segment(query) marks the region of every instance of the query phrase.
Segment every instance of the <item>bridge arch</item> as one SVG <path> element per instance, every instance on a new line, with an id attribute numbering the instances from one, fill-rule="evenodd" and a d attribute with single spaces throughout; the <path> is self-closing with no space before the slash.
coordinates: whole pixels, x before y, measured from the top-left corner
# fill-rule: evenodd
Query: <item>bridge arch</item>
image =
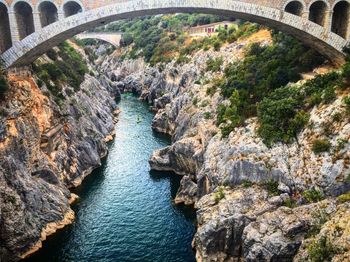
<path id="1" fill-rule="evenodd" d="M 79 34 L 75 36 L 76 38 L 81 40 L 88 39 L 93 39 L 102 41 L 110 44 L 115 47 L 119 47 L 122 38 L 122 34 L 121 32 L 107 33 L 101 32 L 97 32 L 95 33 L 85 33 Z"/>
<path id="2" fill-rule="evenodd" d="M 19 0 L 13 0 L 15 1 L 11 1 L 13 2 L 11 3 L 9 11 L 14 12 L 15 12 L 15 5 L 20 2 L 24 2 L 28 4 L 32 9 L 33 10 L 35 10 L 34 6 L 31 1 Z"/>
<path id="3" fill-rule="evenodd" d="M 68 17 L 39 30 L 16 44 L 1 55 L 7 67 L 25 65 L 33 61 L 39 56 L 63 41 L 89 29 L 117 20 L 141 16 L 174 13 L 201 13 L 216 14 L 224 16 L 230 16 L 263 24 L 290 34 L 294 36 L 315 49 L 337 63 L 341 63 L 345 60 L 341 49 L 348 43 L 345 39 L 308 20 L 275 8 L 237 1 L 217 0 L 218 1 L 206 0 L 141 0 L 131 0 L 94 9 Z"/>
<path id="4" fill-rule="evenodd" d="M 43 3 L 48 2 L 52 4 L 56 7 L 57 11 L 61 10 L 60 9 L 60 6 L 54 1 L 56 0 L 40 0 L 38 1 L 37 2 L 35 7 L 35 11 L 39 12 L 40 10 L 40 5 Z"/>
<path id="5" fill-rule="evenodd" d="M 334 3 L 334 4 L 332 8 L 333 14 L 332 13 L 332 18 L 331 31 L 346 39 L 349 37 L 349 31 L 350 27 L 349 23 L 350 13 L 350 5 L 349 1 L 345 0 L 339 0 Z"/>
<path id="6" fill-rule="evenodd" d="M 321 26 L 325 26 L 327 19 L 327 15 L 329 15 L 330 6 L 329 6 L 328 2 L 327 2 L 323 0 L 315 0 L 309 3 L 309 20 Z"/>
<path id="7" fill-rule="evenodd" d="M 64 15 L 66 18 L 77 14 L 84 11 L 83 6 L 83 5 L 80 1 L 74 0 L 67 0 L 63 2 L 62 7 L 62 11 Z"/>
<path id="8" fill-rule="evenodd" d="M 7 9 L 9 12 L 10 10 L 10 6 L 8 4 L 5 0 L 0 0 L 0 3 L 4 5 Z"/>
<path id="9" fill-rule="evenodd" d="M 40 18 L 41 26 L 44 27 L 57 21 L 58 19 L 58 8 L 56 4 L 52 1 L 48 0 L 41 0 L 37 5 L 37 12 L 39 12 L 40 16 Z"/>
<path id="10" fill-rule="evenodd" d="M 283 8 L 284 11 L 298 16 L 302 16 L 302 15 L 305 11 L 306 10 L 306 6 L 305 2 L 297 0 L 291 0 L 286 2 Z"/>
<path id="11" fill-rule="evenodd" d="M 0 1 L 0 53 L 3 52 L 8 49 L 12 46 L 12 42 L 10 37 L 7 36 L 11 35 L 9 20 L 9 16 L 8 14 L 9 8 L 6 2 L 1 0 Z"/>
<path id="12" fill-rule="evenodd" d="M 21 40 L 35 32 L 34 24 L 33 11 L 34 10 L 32 4 L 22 0 L 18 0 L 13 3 L 12 8 L 12 9 L 15 14 L 19 39 Z"/>

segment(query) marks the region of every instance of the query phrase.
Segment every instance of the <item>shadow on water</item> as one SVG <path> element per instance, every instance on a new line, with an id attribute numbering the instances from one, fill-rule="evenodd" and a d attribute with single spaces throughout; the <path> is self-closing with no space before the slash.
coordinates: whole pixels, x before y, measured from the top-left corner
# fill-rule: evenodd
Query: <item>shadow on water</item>
<path id="1" fill-rule="evenodd" d="M 76 194 L 81 198 L 85 198 L 85 195 L 93 194 L 95 190 L 96 190 L 101 187 L 105 178 L 105 172 L 107 167 L 106 162 L 107 164 L 107 156 L 101 160 L 101 166 L 97 168 L 89 175 L 84 179 L 81 185 L 71 190 L 71 192 Z M 74 206 L 73 204 L 73 210 L 74 208 L 75 204 Z"/>
<path id="2" fill-rule="evenodd" d="M 158 182 L 162 180 L 169 180 L 170 182 L 171 198 L 174 199 L 179 188 L 182 176 L 175 174 L 174 172 L 150 170 L 150 175 L 151 179 L 157 182 Z M 193 222 L 194 223 L 196 223 L 196 212 L 193 206 L 187 206 L 183 204 L 176 204 L 172 202 L 173 207 L 179 211 L 183 214 L 185 218 Z"/>

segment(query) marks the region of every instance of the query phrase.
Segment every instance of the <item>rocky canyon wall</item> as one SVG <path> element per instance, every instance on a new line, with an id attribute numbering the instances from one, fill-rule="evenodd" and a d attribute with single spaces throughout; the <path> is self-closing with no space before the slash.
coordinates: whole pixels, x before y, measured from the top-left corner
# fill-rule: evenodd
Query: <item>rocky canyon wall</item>
<path id="1" fill-rule="evenodd" d="M 60 92 L 59 99 L 36 74 L 31 75 L 30 71 L 20 74 L 12 74 L 8 77 L 10 88 L 5 97 L 0 103 L 0 261 L 14 261 L 27 255 L 41 247 L 41 241 L 61 227 L 72 222 L 75 214 L 69 206 L 76 196 L 70 193 L 69 188 L 78 186 L 90 172 L 101 164 L 101 158 L 107 155 L 107 142 L 113 138 L 116 105 L 115 100 L 115 91 L 106 77 L 98 75 L 93 66 L 89 64 L 90 74 L 86 74 L 77 91 L 70 84 L 64 81 L 60 81 Z M 84 63 L 88 63 L 87 57 L 79 47 L 74 47 L 81 55 Z M 41 62 L 55 63 L 45 55 Z M 47 79 L 48 83 L 54 87 L 53 79 Z"/>
<path id="2" fill-rule="evenodd" d="M 243 127 L 237 127 L 225 139 L 216 125 L 217 105 L 230 103 L 218 91 L 211 93 L 207 91 L 212 85 L 209 80 L 222 76 L 224 67 L 229 63 L 240 61 L 244 56 L 244 49 L 254 42 L 269 46 L 272 40 L 266 31 L 221 47 L 220 51 L 208 50 L 200 50 L 193 55 L 188 63 L 178 64 L 174 61 L 160 67 L 150 67 L 141 60 L 121 60 L 113 56 L 99 63 L 101 68 L 121 91 L 130 91 L 140 95 L 141 99 L 148 101 L 150 108 L 156 112 L 152 125 L 155 131 L 172 135 L 172 145 L 154 152 L 149 161 L 152 168 L 158 170 L 169 170 L 183 176 L 175 202 L 194 206 L 197 210 L 198 229 L 193 242 L 198 261 L 278 261 L 318 261 L 323 257 L 335 261 L 346 261 L 350 259 L 349 224 L 349 198 L 346 194 L 350 188 L 348 159 L 349 149 L 350 125 L 346 117 L 336 122 L 332 121 L 334 114 L 345 114 L 345 108 L 342 102 L 346 93 L 340 91 L 332 104 L 316 106 L 310 112 L 310 123 L 298 136 L 296 142 L 289 144 L 278 143 L 268 147 L 257 133 L 257 118 L 249 118 Z M 332 133 L 330 143 L 336 147 L 340 140 L 344 142 L 341 148 L 334 153 L 315 154 L 312 149 L 312 141 L 321 136 L 326 125 L 331 125 Z M 220 72 L 213 73 L 207 70 L 206 61 L 213 58 L 224 57 Z M 322 70 L 315 68 L 312 77 Z"/>

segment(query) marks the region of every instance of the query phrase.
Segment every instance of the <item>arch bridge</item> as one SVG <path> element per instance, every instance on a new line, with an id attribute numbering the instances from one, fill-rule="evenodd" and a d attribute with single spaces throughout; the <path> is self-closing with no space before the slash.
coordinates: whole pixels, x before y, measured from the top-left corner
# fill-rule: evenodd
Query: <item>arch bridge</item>
<path id="1" fill-rule="evenodd" d="M 148 15 L 191 12 L 215 14 L 243 19 L 269 26 L 292 35 L 308 45 L 314 48 L 334 62 L 341 64 L 344 60 L 343 47 L 348 44 L 350 37 L 349 15 L 350 9 L 350 0 L 0 0 L 0 54 L 6 68 L 27 65 L 33 61 L 39 56 L 66 39 L 87 30 L 116 20 Z"/>
<path id="2" fill-rule="evenodd" d="M 97 33 L 91 32 L 85 32 L 87 33 L 82 33 L 75 36 L 76 38 L 81 40 L 88 39 L 94 39 L 101 40 L 110 44 L 114 46 L 115 47 L 119 47 L 122 37 L 122 33 L 120 32 L 95 32 Z"/>

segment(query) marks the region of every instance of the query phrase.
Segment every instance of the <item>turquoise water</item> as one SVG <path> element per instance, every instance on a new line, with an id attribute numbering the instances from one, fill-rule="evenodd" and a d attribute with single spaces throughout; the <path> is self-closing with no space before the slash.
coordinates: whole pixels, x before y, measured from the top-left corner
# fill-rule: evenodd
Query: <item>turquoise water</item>
<path id="1" fill-rule="evenodd" d="M 191 243 L 194 232 L 194 220 L 195 214 L 191 208 L 175 206 L 172 200 L 178 188 L 180 177 L 172 173 L 156 172 L 151 172 L 148 164 L 148 160 L 153 150 L 169 145 L 169 140 L 152 132 L 151 125 L 153 114 L 148 111 L 147 105 L 137 100 L 134 96 L 124 95 L 119 105 L 121 109 L 120 120 L 116 126 L 116 137 L 110 146 L 110 151 L 101 168 L 94 171 L 75 192 L 80 196 L 79 202 L 72 206 L 76 213 L 76 221 L 44 242 L 42 249 L 30 258 L 30 261 L 139 261 L 147 262 L 164 261 L 195 261 Z"/>

